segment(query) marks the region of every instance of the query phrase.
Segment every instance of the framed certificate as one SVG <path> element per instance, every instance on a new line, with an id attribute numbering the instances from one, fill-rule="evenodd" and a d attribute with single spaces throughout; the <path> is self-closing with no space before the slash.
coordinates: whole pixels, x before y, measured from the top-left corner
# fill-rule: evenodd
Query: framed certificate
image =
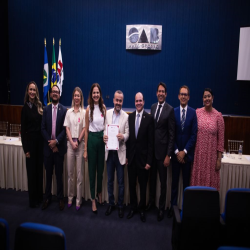
<path id="1" fill-rule="evenodd" d="M 107 124 L 106 126 L 106 130 L 108 138 L 108 142 L 106 144 L 106 149 L 109 150 L 118 150 L 119 148 L 119 142 L 117 136 L 119 132 L 119 125 L 111 124 Z"/>

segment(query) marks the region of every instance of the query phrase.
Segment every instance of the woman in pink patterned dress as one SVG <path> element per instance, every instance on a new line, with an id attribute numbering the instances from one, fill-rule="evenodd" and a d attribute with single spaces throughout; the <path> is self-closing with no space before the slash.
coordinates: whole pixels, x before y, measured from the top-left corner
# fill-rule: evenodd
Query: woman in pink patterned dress
<path id="1" fill-rule="evenodd" d="M 211 89 L 206 88 L 203 93 L 203 101 L 204 107 L 196 110 L 198 123 L 198 127 L 197 140 L 195 150 L 194 160 L 191 177 L 191 186 L 206 186 L 213 187 L 219 190 L 220 184 L 220 177 L 221 159 L 222 153 L 224 149 L 224 121 L 221 113 L 212 107 L 214 97 Z"/>

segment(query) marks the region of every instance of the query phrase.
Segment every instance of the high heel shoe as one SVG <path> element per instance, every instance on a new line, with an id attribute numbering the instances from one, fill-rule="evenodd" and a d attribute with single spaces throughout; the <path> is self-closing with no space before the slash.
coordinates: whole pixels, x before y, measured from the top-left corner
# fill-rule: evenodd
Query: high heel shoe
<path id="1" fill-rule="evenodd" d="M 93 200 L 92 202 L 92 212 L 95 214 L 99 213 L 97 211 L 97 207 L 96 210 L 93 210 L 93 201 L 95 202 L 95 200 Z"/>
<path id="2" fill-rule="evenodd" d="M 101 198 L 100 200 L 101 194 L 102 193 L 98 194 L 97 192 L 96 199 L 99 205 L 104 205 L 104 202 L 100 202 Z M 99 196 L 100 196 L 100 197 L 99 198 Z"/>

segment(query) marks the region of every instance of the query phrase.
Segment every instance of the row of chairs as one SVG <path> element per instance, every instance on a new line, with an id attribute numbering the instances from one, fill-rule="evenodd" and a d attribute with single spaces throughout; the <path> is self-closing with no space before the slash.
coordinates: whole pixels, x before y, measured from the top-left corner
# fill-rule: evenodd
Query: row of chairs
<path id="1" fill-rule="evenodd" d="M 10 124 L 10 134 L 8 134 L 12 137 L 18 137 L 20 132 L 21 132 L 21 124 Z M 8 122 L 2 121 L 0 121 L 0 135 L 6 135 L 7 137 L 8 131 Z"/>
<path id="2" fill-rule="evenodd" d="M 212 250 L 224 245 L 242 247 L 250 247 L 250 242 L 249 238 L 250 234 L 250 189 L 231 189 L 227 191 L 224 214 L 220 215 L 219 193 L 215 188 L 207 187 L 188 187 L 184 190 L 183 199 L 183 205 L 181 213 L 176 205 L 174 208 L 174 217 L 172 229 L 172 245 L 174 250 L 192 249 L 193 250 L 203 249 Z"/>
<path id="3" fill-rule="evenodd" d="M 29 223 L 24 223 L 19 226 L 16 230 L 15 237 L 14 250 L 46 250 L 66 250 L 66 240 L 65 233 L 59 228 L 52 226 L 41 224 L 27 222 Z M 9 250 L 9 227 L 7 221 L 3 219 L 0 219 L 0 250 Z"/>

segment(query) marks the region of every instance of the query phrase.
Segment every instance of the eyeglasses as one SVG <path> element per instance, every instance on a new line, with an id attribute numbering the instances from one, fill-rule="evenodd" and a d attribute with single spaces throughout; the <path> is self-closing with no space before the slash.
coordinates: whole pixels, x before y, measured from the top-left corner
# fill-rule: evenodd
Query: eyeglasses
<path id="1" fill-rule="evenodd" d="M 180 93 L 179 95 L 187 97 L 189 95 L 186 93 Z"/>
<path id="2" fill-rule="evenodd" d="M 53 94 L 59 94 L 59 91 L 52 91 Z"/>

